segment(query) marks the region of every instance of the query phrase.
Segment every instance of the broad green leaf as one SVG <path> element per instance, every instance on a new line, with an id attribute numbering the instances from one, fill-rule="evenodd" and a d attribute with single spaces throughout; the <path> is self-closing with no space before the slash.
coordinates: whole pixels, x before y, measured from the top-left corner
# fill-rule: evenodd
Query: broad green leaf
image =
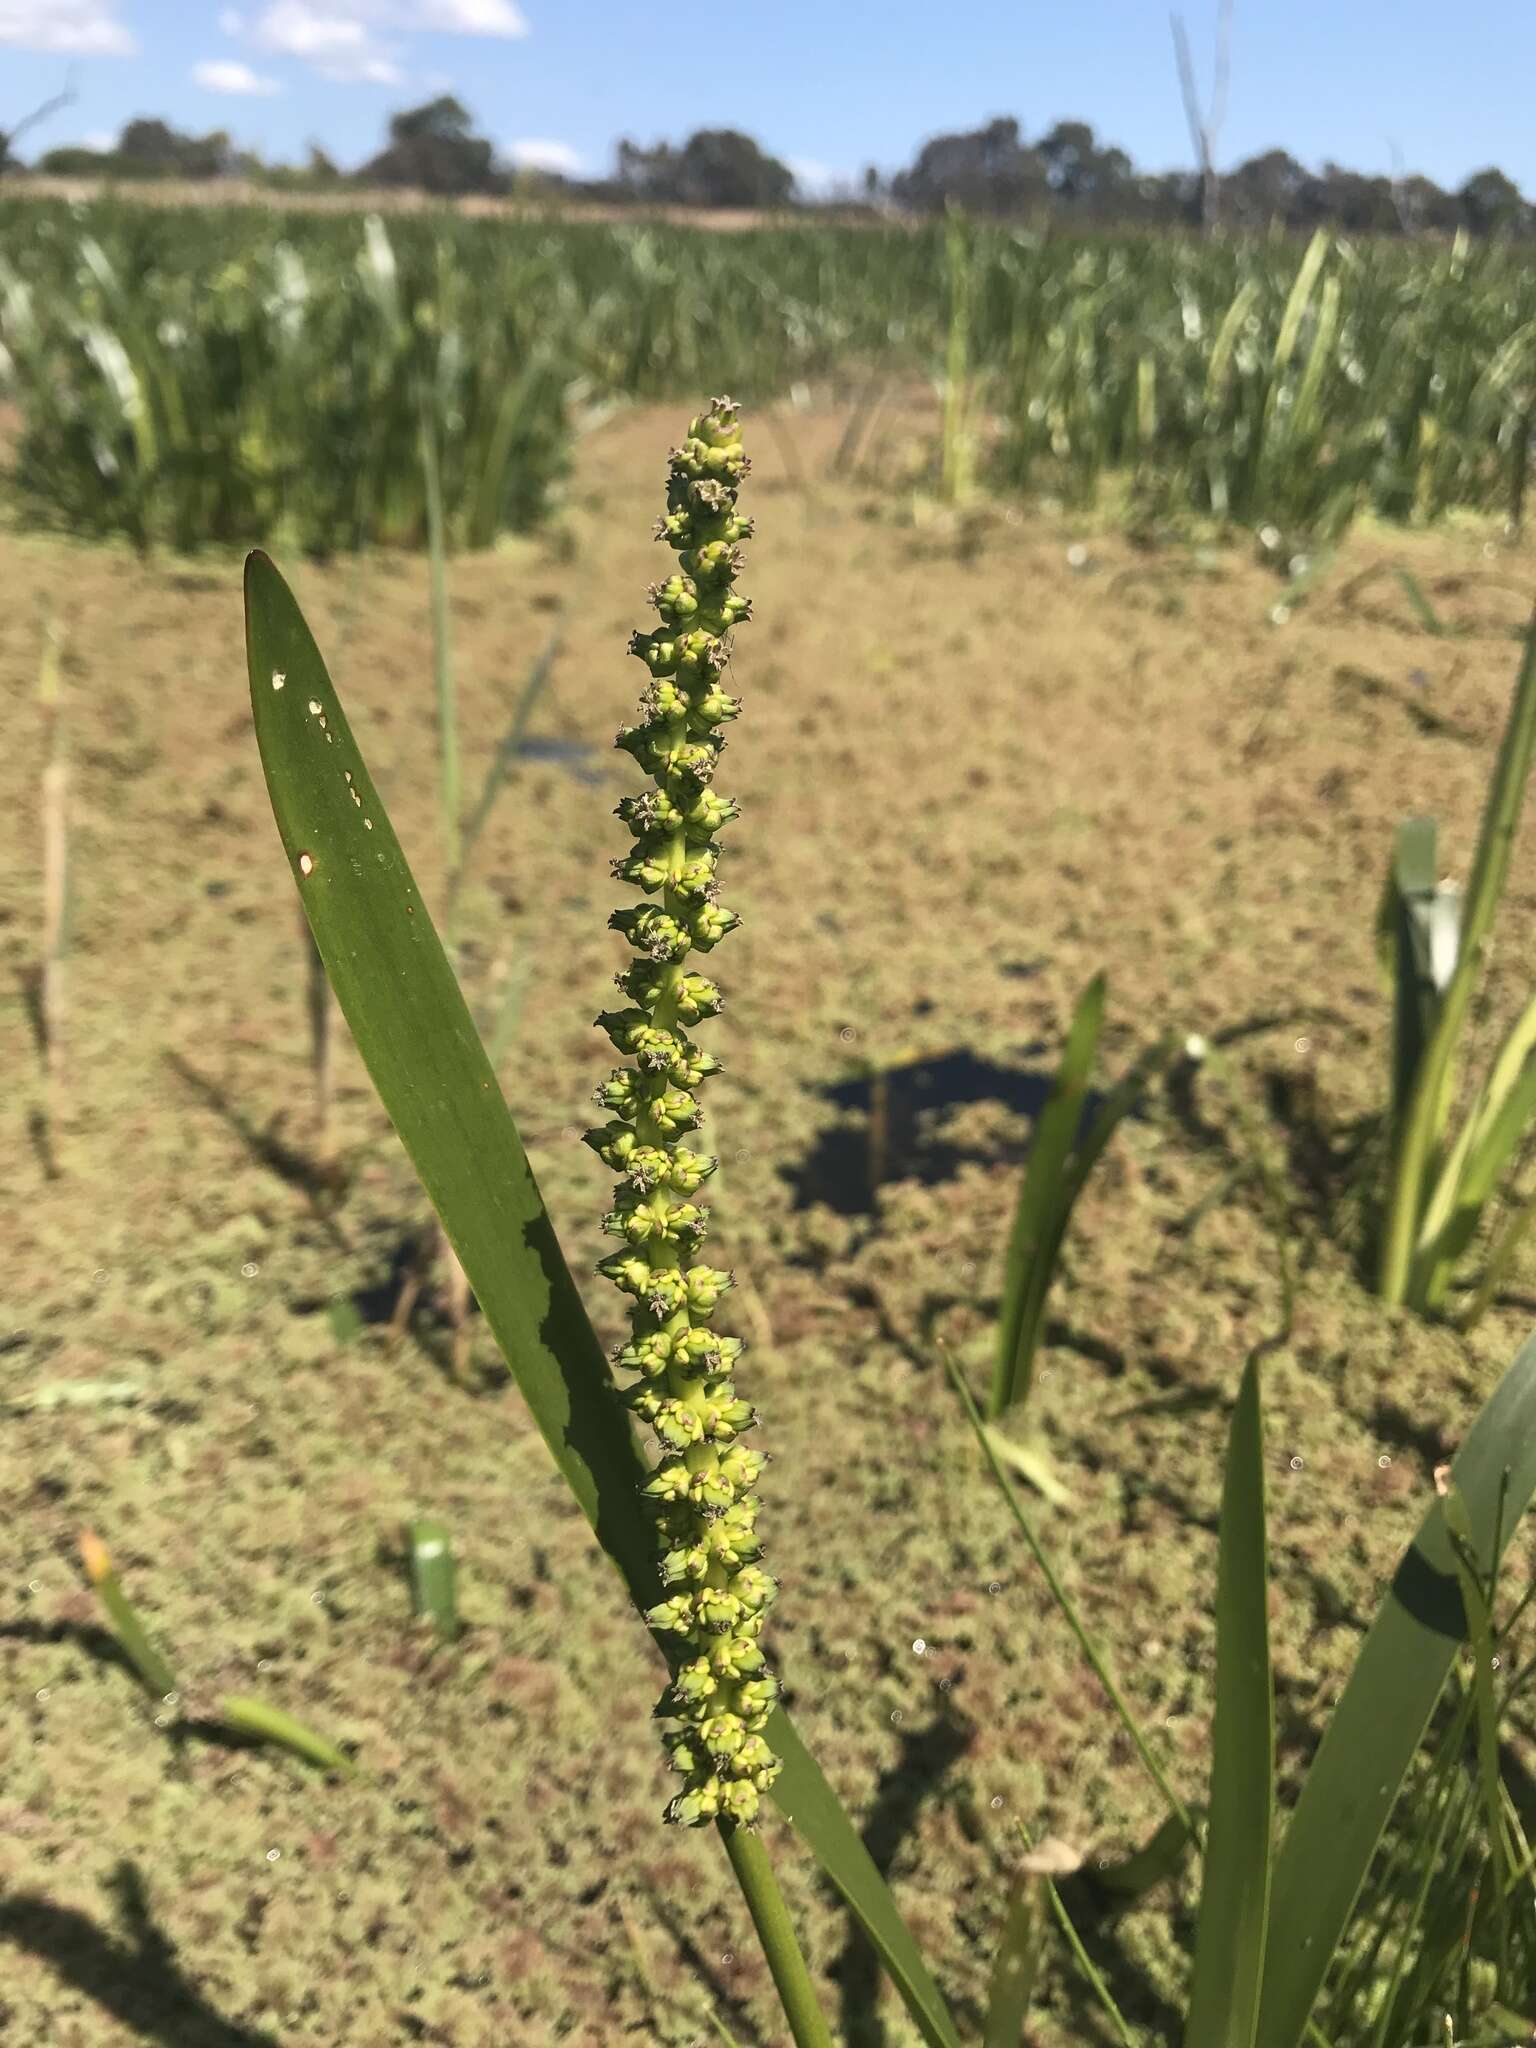
<path id="1" fill-rule="evenodd" d="M 414 1163 L 492 1331 L 560 1470 L 641 1614 L 661 1597 L 653 1531 L 639 1492 L 645 1463 L 537 1189 L 517 1131 L 424 903 L 298 605 L 269 559 L 257 552 L 246 563 L 247 653 L 256 733 L 280 835 L 333 988 L 382 1101 Z M 931 2048 L 958 2048 L 953 2022 L 859 1835 L 781 1709 L 765 1732 L 784 1765 L 773 1793 L 866 1930 Z"/>
<path id="2" fill-rule="evenodd" d="M 1044 1878 L 1026 1873 L 1017 1881 L 1013 1889 L 990 1980 L 983 2032 L 983 2048 L 1019 2048 L 1038 1977 L 1048 1910 Z"/>
<path id="3" fill-rule="evenodd" d="M 1244 1371 L 1231 1429 L 1221 1512 L 1218 1582 L 1216 1703 L 1209 1822 L 1190 2006 L 1184 2037 L 1185 2048 L 1253 2048 L 1258 2018 L 1268 1925 L 1274 1825 L 1274 1711 L 1268 1631 L 1268 1584 L 1262 1415 L 1259 1362 L 1251 1356 Z"/>
<path id="4" fill-rule="evenodd" d="M 1399 1791 L 1417 1751 L 1468 1625 L 1441 1501 L 1428 1511 L 1377 1613 L 1303 1785 L 1276 1859 L 1258 2048 L 1297 2048 Z M 1536 1487 L 1536 1338 L 1528 1341 L 1479 1413 L 1451 1471 L 1466 1508 L 1477 1554 L 1491 1571 L 1497 1566 L 1496 1542 L 1506 1546 Z"/>

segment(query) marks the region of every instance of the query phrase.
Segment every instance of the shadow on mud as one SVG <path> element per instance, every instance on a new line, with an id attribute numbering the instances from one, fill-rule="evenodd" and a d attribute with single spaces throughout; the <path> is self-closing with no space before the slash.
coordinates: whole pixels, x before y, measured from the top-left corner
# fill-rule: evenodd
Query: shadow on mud
<path id="1" fill-rule="evenodd" d="M 48 1962 L 65 1984 L 92 2001 L 140 2040 L 163 2044 L 163 2048 L 281 2048 L 276 2036 L 227 2021 L 206 2002 L 181 1966 L 174 1946 L 153 1920 L 146 1888 L 136 1866 L 127 1860 L 118 1865 L 110 1882 L 122 1933 L 108 1933 L 85 1914 L 34 1895 L 15 1895 L 0 1902 L 0 1940 Z"/>
<path id="2" fill-rule="evenodd" d="M 821 1203 L 846 1216 L 870 1216 L 878 1189 L 888 1181 L 913 1179 L 930 1186 L 953 1178 L 965 1163 L 1022 1163 L 1025 1147 L 1019 1144 L 961 1145 L 942 1135 L 943 1120 L 955 1109 L 986 1102 L 1035 1121 L 1050 1091 L 1054 1069 L 1011 1066 L 959 1049 L 852 1077 L 819 1088 L 818 1097 L 842 1113 L 840 1121 L 823 1131 L 803 1161 L 782 1171 L 798 1209 Z M 1026 1057 L 1045 1051 L 1043 1043 L 1026 1048 Z M 1089 1095 L 1085 1115 L 1097 1107 L 1098 1095 Z"/>

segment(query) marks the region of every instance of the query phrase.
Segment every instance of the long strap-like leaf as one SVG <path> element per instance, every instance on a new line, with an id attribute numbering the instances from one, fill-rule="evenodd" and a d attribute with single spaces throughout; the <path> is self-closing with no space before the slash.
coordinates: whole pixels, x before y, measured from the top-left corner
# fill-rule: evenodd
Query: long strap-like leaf
<path id="1" fill-rule="evenodd" d="M 1304 1784 L 1276 1861 L 1257 2048 L 1297 2048 L 1401 1786 L 1412 1764 L 1466 1628 L 1455 1558 L 1439 1501 L 1429 1509 L 1373 1622 Z M 1498 1563 L 1496 1544 L 1507 1544 L 1536 1487 L 1536 1342 L 1529 1339 L 1476 1419 L 1453 1467 L 1453 1479 L 1466 1506 L 1477 1554 L 1491 1568 Z"/>
<path id="2" fill-rule="evenodd" d="M 1104 1013 L 1106 980 L 1100 973 L 1086 987 L 1075 1008 L 1060 1066 L 1037 1123 L 1007 1249 L 1004 1294 L 993 1383 L 987 1415 L 995 1421 L 1028 1394 L 1038 1315 L 1030 1311 L 1043 1299 L 1051 1265 L 1052 1240 L 1061 1209 L 1067 1159 L 1077 1138 Z"/>
<path id="3" fill-rule="evenodd" d="M 299 607 L 270 560 L 252 554 L 246 570 L 247 653 L 256 733 L 279 831 L 328 975 L 367 1067 L 552 1455 L 641 1613 L 660 1598 L 654 1534 L 638 1491 L 644 1462 L 527 1162 L 520 1139 L 443 949 Z M 784 1766 L 773 1793 L 871 1938 L 930 2048 L 959 2048 L 953 2021 L 859 1834 L 781 1709 L 765 1733 Z"/>
<path id="4" fill-rule="evenodd" d="M 1274 1711 L 1267 1614 L 1268 1585 L 1260 1363 L 1251 1356 L 1245 1369 L 1231 1428 L 1221 1514 L 1217 1606 L 1217 1679 L 1209 1827 L 1185 2048 L 1252 2048 L 1258 2017 L 1266 1944 L 1274 1830 Z"/>

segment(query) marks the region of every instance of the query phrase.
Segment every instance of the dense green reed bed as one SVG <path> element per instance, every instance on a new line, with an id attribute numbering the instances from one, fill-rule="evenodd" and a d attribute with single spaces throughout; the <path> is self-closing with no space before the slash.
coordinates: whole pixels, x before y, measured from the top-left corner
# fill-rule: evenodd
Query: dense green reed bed
<path id="1" fill-rule="evenodd" d="M 931 378 L 948 391 L 944 454 L 934 471 L 947 493 L 967 477 L 957 439 L 975 432 L 993 481 L 1086 504 L 1103 491 L 1144 518 L 1193 517 L 1271 526 L 1275 550 L 1340 531 L 1363 506 L 1394 520 L 1427 521 L 1464 506 L 1522 517 L 1536 381 L 1536 283 L 1522 257 L 1495 244 L 1059 239 L 1008 228 L 790 225 L 725 234 L 668 226 L 471 220 L 447 213 L 369 223 L 362 216 L 11 201 L 0 204 L 0 389 L 22 412 L 15 479 L 30 514 L 76 528 L 187 547 L 273 538 L 312 552 L 424 538 L 425 502 L 417 452 L 422 408 L 437 421 L 452 538 L 473 545 L 537 520 L 594 402 L 688 392 L 725 377 L 758 402 L 813 376 L 853 377 L 873 403 L 881 379 Z"/>

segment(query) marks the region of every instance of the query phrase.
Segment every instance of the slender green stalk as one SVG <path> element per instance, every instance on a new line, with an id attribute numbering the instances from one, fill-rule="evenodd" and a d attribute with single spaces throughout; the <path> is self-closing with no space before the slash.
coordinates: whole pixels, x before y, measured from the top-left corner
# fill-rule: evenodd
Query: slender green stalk
<path id="1" fill-rule="evenodd" d="M 1007 1507 L 1043 1575 L 1050 1595 L 1065 1619 L 1085 1657 L 1103 1687 L 1142 1764 L 1172 1813 L 1192 1834 L 1194 1822 L 1150 1748 L 1105 1659 L 1084 1626 L 1071 1599 L 1057 1575 L 996 1454 L 988 1429 L 952 1357 L 945 1351 L 945 1363 Z"/>
<path id="2" fill-rule="evenodd" d="M 1044 1883 L 1046 1897 L 1077 1964 L 1090 1988 L 1115 2030 L 1124 2048 L 1137 2048 L 1136 2041 L 1105 1980 L 1089 1956 L 1076 1927 L 1053 1880 L 1046 1876 Z M 1019 1822 L 1019 1832 L 1028 1850 L 1031 1838 L 1023 1825 Z"/>
<path id="3" fill-rule="evenodd" d="M 766 1956 L 796 2048 L 833 2048 L 833 2039 L 821 2009 L 783 1897 L 760 1837 L 753 1830 L 723 1821 L 720 1832 Z"/>

